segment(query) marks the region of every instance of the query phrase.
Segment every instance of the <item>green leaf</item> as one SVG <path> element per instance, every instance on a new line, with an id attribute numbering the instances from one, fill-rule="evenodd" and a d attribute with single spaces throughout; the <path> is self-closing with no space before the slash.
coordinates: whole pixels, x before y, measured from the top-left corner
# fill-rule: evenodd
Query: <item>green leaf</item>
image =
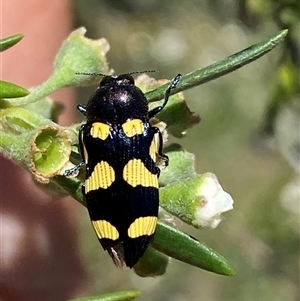
<path id="1" fill-rule="evenodd" d="M 142 258 L 138 261 L 138 263 L 134 265 L 133 269 L 135 273 L 141 277 L 153 277 L 160 276 L 164 274 L 165 274 L 169 261 L 169 257 L 156 250 L 150 246 L 151 247 L 148 247 L 145 253 Z"/>
<path id="2" fill-rule="evenodd" d="M 68 300 L 66 301 L 130 301 L 140 296 L 140 292 L 138 291 L 120 291 L 122 292 L 117 292 L 105 294 L 98 296 L 92 296 Z"/>
<path id="3" fill-rule="evenodd" d="M 4 81 L 0 81 L 0 98 L 16 98 L 23 97 L 29 94 L 29 91 L 15 84 L 8 82 Z"/>
<path id="4" fill-rule="evenodd" d="M 225 59 L 202 69 L 197 70 L 186 75 L 182 78 L 178 86 L 173 90 L 172 90 L 171 94 L 175 94 L 177 93 L 205 83 L 220 77 L 238 69 L 247 64 L 261 57 L 266 54 L 274 48 L 283 41 L 288 32 L 288 30 L 281 31 L 271 38 L 263 42 L 254 45 L 245 49 L 244 50 L 232 55 Z M 169 86 L 168 82 L 157 89 L 146 93 L 146 97 L 150 103 L 158 100 L 163 99 L 165 91 Z"/>
<path id="5" fill-rule="evenodd" d="M 86 202 L 82 194 L 82 189 L 81 191 L 82 185 L 82 183 L 78 178 L 72 177 L 69 178 L 64 176 L 59 176 L 59 175 L 50 180 L 50 181 L 54 182 L 67 192 L 76 200 L 82 205 L 86 207 Z"/>
<path id="6" fill-rule="evenodd" d="M 156 249 L 165 254 L 176 259 L 192 265 L 203 269 L 209 271 L 223 275 L 231 276 L 235 274 L 234 268 L 227 262 L 225 258 L 213 250 L 204 245 L 194 238 L 184 233 L 179 230 L 160 222 L 157 225 L 155 234 L 154 238 L 152 242 L 152 246 Z"/>
<path id="7" fill-rule="evenodd" d="M 8 49 L 18 43 L 24 36 L 21 34 L 17 34 L 6 38 L 1 39 L 0 42 L 0 52 L 4 51 Z"/>

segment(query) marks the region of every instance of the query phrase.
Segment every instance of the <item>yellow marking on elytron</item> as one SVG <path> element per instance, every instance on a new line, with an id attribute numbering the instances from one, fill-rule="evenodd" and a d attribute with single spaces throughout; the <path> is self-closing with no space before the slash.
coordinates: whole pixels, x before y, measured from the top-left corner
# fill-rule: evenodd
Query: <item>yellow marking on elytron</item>
<path id="1" fill-rule="evenodd" d="M 95 167 L 89 178 L 85 180 L 85 193 L 88 193 L 89 191 L 96 190 L 100 188 L 107 189 L 115 180 L 115 174 L 114 170 L 107 162 L 103 161 L 100 161 Z"/>
<path id="2" fill-rule="evenodd" d="M 141 185 L 145 187 L 153 187 L 158 188 L 158 177 L 147 169 L 144 164 L 140 159 L 131 159 L 125 166 L 123 172 L 123 179 L 129 184 L 134 187 L 138 186 L 136 185 Z"/>
<path id="3" fill-rule="evenodd" d="M 97 221 L 92 221 L 93 226 L 97 234 L 98 238 L 102 239 L 103 238 L 112 239 L 110 240 L 115 240 L 119 238 L 119 233 L 117 229 L 107 221 L 105 220 L 99 220 Z"/>
<path id="4" fill-rule="evenodd" d="M 144 126 L 142 120 L 138 119 L 135 119 L 128 121 L 122 124 L 122 127 L 124 132 L 126 136 L 131 137 L 136 136 L 134 135 L 142 134 L 144 130 Z"/>
<path id="5" fill-rule="evenodd" d="M 102 140 L 104 140 L 108 137 L 109 133 L 109 129 L 110 129 L 109 125 L 102 123 L 98 122 L 94 122 L 96 123 L 93 123 L 91 128 L 90 133 L 93 138 L 98 138 Z"/>
<path id="6" fill-rule="evenodd" d="M 139 237 L 143 235 L 149 235 L 149 236 L 153 234 L 155 230 L 157 221 L 157 217 L 153 216 L 148 216 L 146 217 L 142 217 L 138 218 L 132 223 L 128 229 L 128 236 L 131 238 L 135 238 Z"/>

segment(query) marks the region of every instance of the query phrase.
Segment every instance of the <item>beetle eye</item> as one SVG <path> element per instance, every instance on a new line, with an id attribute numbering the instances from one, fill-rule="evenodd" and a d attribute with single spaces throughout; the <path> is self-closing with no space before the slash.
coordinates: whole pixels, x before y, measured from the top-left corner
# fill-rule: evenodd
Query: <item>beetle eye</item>
<path id="1" fill-rule="evenodd" d="M 110 85 L 111 82 L 116 81 L 114 80 L 116 79 L 111 76 L 104 76 L 101 81 L 100 84 L 100 86 Z"/>

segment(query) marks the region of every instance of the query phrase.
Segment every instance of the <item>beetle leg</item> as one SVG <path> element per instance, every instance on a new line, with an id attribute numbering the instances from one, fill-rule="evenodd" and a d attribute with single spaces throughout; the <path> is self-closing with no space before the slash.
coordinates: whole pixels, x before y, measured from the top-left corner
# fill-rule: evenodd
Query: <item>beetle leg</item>
<path id="1" fill-rule="evenodd" d="M 87 115 L 86 110 L 87 112 L 86 105 L 79 104 L 77 107 L 77 108 L 81 114 L 83 114 L 85 117 Z"/>
<path id="2" fill-rule="evenodd" d="M 154 127 L 155 131 L 155 135 L 157 135 L 158 139 L 157 143 L 158 147 L 157 150 L 158 160 L 158 164 L 160 160 L 164 161 L 164 166 L 167 167 L 169 163 L 169 159 L 168 156 L 163 153 L 163 140 L 161 131 L 156 127 Z"/>
<path id="3" fill-rule="evenodd" d="M 163 142 L 162 135 L 160 131 L 158 131 L 159 145 L 158 151 L 158 155 L 159 155 L 161 160 L 164 161 L 164 165 L 166 168 L 169 164 L 169 160 L 168 156 L 163 153 Z"/>
<path id="4" fill-rule="evenodd" d="M 81 186 L 81 190 L 84 197 L 86 196 L 85 189 L 85 184 L 82 184 Z"/>

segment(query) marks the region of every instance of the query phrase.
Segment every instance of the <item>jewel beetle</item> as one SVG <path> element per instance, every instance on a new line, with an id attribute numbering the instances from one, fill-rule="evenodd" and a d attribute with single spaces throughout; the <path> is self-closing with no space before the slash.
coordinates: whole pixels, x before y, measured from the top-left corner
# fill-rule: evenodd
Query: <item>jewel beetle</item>
<path id="1" fill-rule="evenodd" d="M 165 92 L 163 104 L 148 111 L 148 102 L 143 92 L 136 86 L 131 73 L 114 76 L 104 76 L 97 89 L 91 97 L 86 105 L 78 105 L 78 110 L 86 117 L 86 121 L 79 130 L 79 146 L 82 162 L 64 174 L 68 176 L 77 171 L 85 164 L 86 180 L 82 187 L 91 221 L 94 229 L 103 248 L 107 250 L 116 265 L 122 267 L 126 266 L 132 268 L 142 256 L 150 243 L 156 227 L 159 205 L 159 187 L 158 180 L 160 172 L 157 162 L 162 160 L 168 166 L 168 157 L 162 153 L 162 135 L 158 128 L 151 125 L 149 120 L 163 110 L 168 101 L 171 92 L 177 85 L 181 78 L 180 73 L 175 77 Z"/>

